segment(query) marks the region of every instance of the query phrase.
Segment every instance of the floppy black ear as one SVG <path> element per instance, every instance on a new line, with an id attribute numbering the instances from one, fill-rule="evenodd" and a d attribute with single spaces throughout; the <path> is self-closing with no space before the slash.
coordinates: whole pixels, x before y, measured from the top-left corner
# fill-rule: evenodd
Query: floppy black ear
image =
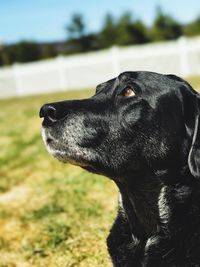
<path id="1" fill-rule="evenodd" d="M 188 164 L 191 174 L 196 178 L 200 179 L 200 95 L 193 89 L 189 83 L 179 77 L 178 77 L 174 75 L 167 75 L 168 77 L 169 78 L 177 82 L 180 86 L 183 99 L 183 108 L 184 118 L 186 130 L 186 134 L 191 145 L 188 158 Z"/>
<path id="2" fill-rule="evenodd" d="M 200 107 L 199 109 L 200 102 L 199 97 L 196 97 L 196 113 L 194 129 L 192 141 L 192 143 L 188 158 L 188 164 L 191 174 L 196 178 L 200 179 Z"/>

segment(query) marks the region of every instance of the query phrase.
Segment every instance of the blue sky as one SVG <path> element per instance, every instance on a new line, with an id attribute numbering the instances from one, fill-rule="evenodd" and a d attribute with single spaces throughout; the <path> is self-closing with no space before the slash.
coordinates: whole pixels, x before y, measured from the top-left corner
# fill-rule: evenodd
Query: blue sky
<path id="1" fill-rule="evenodd" d="M 135 17 L 140 18 L 150 25 L 155 15 L 155 8 L 159 5 L 167 12 L 183 23 L 189 22 L 199 15 L 200 15 L 200 0 L 153 0 L 111 0 L 113 1 L 105 0 L 29 0 L 0 0 L 0 42 L 7 43 L 12 43 L 21 40 L 49 41 L 60 40 L 64 40 L 66 36 L 65 26 L 70 20 L 72 14 L 78 12 L 83 14 L 87 23 L 87 27 L 89 31 L 97 31 L 101 26 L 105 14 L 109 12 L 118 17 L 123 11 L 131 11 Z"/>

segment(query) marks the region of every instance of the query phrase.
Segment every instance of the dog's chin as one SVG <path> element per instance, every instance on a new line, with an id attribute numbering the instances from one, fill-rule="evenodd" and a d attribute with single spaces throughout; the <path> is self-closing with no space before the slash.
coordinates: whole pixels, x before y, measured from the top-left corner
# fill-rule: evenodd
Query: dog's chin
<path id="1" fill-rule="evenodd" d="M 58 160 L 62 162 L 63 163 L 69 163 L 69 160 L 66 154 L 61 150 L 56 149 L 51 147 L 51 145 L 46 145 L 47 150 L 49 153 L 50 154 Z"/>
<path id="2" fill-rule="evenodd" d="M 55 144 L 47 144 L 46 146 L 49 153 L 58 160 L 63 163 L 70 163 L 70 164 L 82 167 L 88 167 L 87 163 L 85 163 L 81 157 L 74 152 L 69 153 L 71 152 L 66 153 L 67 148 L 63 150 L 59 148 L 56 148 Z"/>

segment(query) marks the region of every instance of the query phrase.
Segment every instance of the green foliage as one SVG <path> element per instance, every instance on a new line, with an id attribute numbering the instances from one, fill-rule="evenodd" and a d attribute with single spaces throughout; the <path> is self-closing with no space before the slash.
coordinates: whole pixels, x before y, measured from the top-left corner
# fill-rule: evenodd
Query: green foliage
<path id="1" fill-rule="evenodd" d="M 118 30 L 115 23 L 113 16 L 111 14 L 107 14 L 105 17 L 103 26 L 102 30 L 99 35 L 99 41 L 100 47 L 105 48 L 110 46 L 114 44 L 116 44 L 118 36 Z"/>
<path id="2" fill-rule="evenodd" d="M 98 43 L 97 42 L 97 36 L 94 34 L 87 34 L 89 35 L 85 35 L 78 39 L 72 39 L 68 40 L 68 45 L 72 48 L 66 53 L 69 54 L 85 52 L 98 49 L 99 47 Z"/>
<path id="3" fill-rule="evenodd" d="M 7 49 L 7 51 L 9 55 L 9 59 L 10 63 L 15 62 L 28 62 L 38 60 L 41 58 L 41 53 L 38 43 L 23 41 L 13 46 L 9 46 Z"/>
<path id="4" fill-rule="evenodd" d="M 52 44 L 46 44 L 42 47 L 41 51 L 42 57 L 42 59 L 46 59 L 54 57 L 57 55 L 57 52 L 55 48 Z"/>
<path id="5" fill-rule="evenodd" d="M 179 22 L 178 22 L 171 16 L 163 13 L 163 11 L 159 8 L 158 7 L 157 12 L 152 29 L 151 30 L 151 39 L 152 41 L 167 40 L 172 40 L 177 38 L 181 36 L 183 32 L 182 29 L 182 27 Z"/>
<path id="6" fill-rule="evenodd" d="M 118 37 L 117 44 L 120 45 L 127 45 L 143 43 L 147 42 L 148 40 L 147 32 L 146 27 L 141 20 L 133 20 L 130 12 L 126 12 L 120 17 L 118 22 L 116 26 L 117 27 Z"/>
<path id="7" fill-rule="evenodd" d="M 113 45 L 114 44 L 122 46 L 147 42 L 149 40 L 146 27 L 145 26 L 140 20 L 133 20 L 130 12 L 127 12 L 123 14 L 122 15 L 117 22 L 111 14 L 107 14 L 105 18 L 105 20 L 102 31 L 100 33 L 100 46 L 103 47 L 109 47 Z"/>
<path id="8" fill-rule="evenodd" d="M 82 14 L 77 13 L 72 16 L 70 24 L 65 28 L 67 28 L 68 36 L 69 34 L 69 39 L 78 39 L 82 37 L 83 37 L 85 30 L 85 25 L 84 21 L 83 16 Z"/>
<path id="9" fill-rule="evenodd" d="M 193 22 L 185 26 L 184 33 L 187 36 L 193 36 L 200 35 L 200 16 L 198 16 Z"/>
<path id="10" fill-rule="evenodd" d="M 148 42 L 150 40 L 149 37 L 148 30 L 142 21 L 138 20 L 133 23 L 132 27 L 129 28 L 129 31 L 132 38 L 131 40 L 131 44 L 140 44 Z"/>
<path id="11" fill-rule="evenodd" d="M 84 52 L 96 49 L 97 48 L 96 43 L 96 35 L 94 34 L 86 34 L 86 27 L 83 16 L 82 14 L 77 13 L 73 15 L 69 24 L 66 28 L 68 37 L 68 43 L 71 48 L 72 48 L 70 51 L 71 53 Z"/>

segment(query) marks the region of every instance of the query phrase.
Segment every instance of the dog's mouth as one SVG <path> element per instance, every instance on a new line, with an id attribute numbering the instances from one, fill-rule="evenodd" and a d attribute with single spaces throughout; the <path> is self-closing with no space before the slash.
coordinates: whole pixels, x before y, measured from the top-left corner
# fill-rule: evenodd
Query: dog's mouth
<path id="1" fill-rule="evenodd" d="M 57 139 L 50 134 L 50 132 L 49 132 L 44 128 L 42 128 L 42 137 L 45 144 L 47 148 L 49 148 L 57 150 L 58 148 L 58 143 L 59 143 Z"/>
<path id="2" fill-rule="evenodd" d="M 50 154 L 60 161 L 64 163 L 68 163 L 82 167 L 89 168 L 88 163 L 84 161 L 82 157 L 79 152 L 75 149 L 70 149 L 70 147 L 66 145 L 64 145 L 62 141 L 58 138 L 54 137 L 47 129 L 43 128 L 42 129 L 42 135 L 43 141 L 49 153 Z"/>
<path id="3" fill-rule="evenodd" d="M 46 147 L 48 152 L 52 155 L 59 160 L 63 162 L 67 162 L 67 161 L 64 150 L 60 147 L 60 145 L 59 140 L 54 137 L 47 131 L 43 128 L 42 129 L 42 135 L 43 141 Z"/>

